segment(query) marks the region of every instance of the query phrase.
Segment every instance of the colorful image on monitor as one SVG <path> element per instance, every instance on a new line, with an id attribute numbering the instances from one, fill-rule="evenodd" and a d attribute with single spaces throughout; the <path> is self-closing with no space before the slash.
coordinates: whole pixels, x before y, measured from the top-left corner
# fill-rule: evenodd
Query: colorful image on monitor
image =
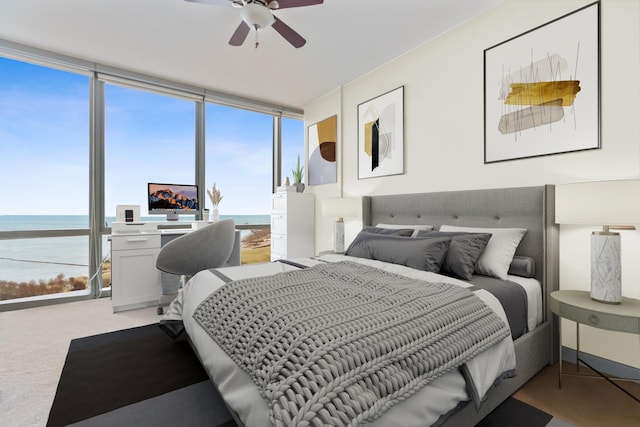
<path id="1" fill-rule="evenodd" d="M 163 184 L 155 183 L 148 183 L 148 206 L 149 214 L 160 213 L 166 213 L 171 210 L 174 213 L 187 213 L 194 214 L 199 211 L 198 196 L 198 185 Z"/>

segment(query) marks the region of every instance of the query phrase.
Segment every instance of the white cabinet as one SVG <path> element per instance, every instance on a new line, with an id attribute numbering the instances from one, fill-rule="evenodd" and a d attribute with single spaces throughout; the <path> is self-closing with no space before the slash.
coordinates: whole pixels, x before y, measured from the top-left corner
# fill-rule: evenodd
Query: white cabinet
<path id="1" fill-rule="evenodd" d="M 112 264 L 111 269 L 112 273 L 111 290 L 112 304 L 114 312 L 130 309 L 139 308 L 158 304 L 160 292 L 160 272 L 156 269 L 155 264 L 161 245 L 161 236 L 157 234 L 140 234 L 136 235 L 113 235 L 111 239 L 111 258 Z"/>
<path id="2" fill-rule="evenodd" d="M 310 257 L 315 254 L 315 221 L 314 194 L 304 193 L 284 192 L 282 193 L 275 193 L 272 197 L 271 230 L 271 261 L 283 258 Z"/>
<path id="3" fill-rule="evenodd" d="M 192 231 L 194 227 L 171 230 L 139 232 L 127 234 L 112 234 L 110 238 L 111 242 L 111 272 L 112 276 L 111 285 L 111 293 L 113 312 L 158 305 L 167 305 L 175 296 L 179 287 L 180 276 L 160 272 L 156 267 L 156 261 L 162 246 L 174 239 Z M 231 255 L 225 266 L 240 265 L 241 261 L 241 231 L 236 229 L 234 245 Z"/>

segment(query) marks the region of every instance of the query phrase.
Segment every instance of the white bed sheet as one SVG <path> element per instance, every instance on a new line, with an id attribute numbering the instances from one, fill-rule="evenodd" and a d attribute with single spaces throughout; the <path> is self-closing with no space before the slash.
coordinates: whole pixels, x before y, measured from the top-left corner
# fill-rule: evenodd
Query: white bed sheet
<path id="1" fill-rule="evenodd" d="M 522 286 L 525 291 L 527 296 L 528 308 L 527 312 L 528 314 L 528 330 L 531 331 L 538 325 L 542 323 L 543 319 L 542 288 L 541 283 L 536 279 L 532 278 L 528 278 L 512 275 L 508 275 L 507 280 L 517 283 Z"/>
<path id="2" fill-rule="evenodd" d="M 248 375 L 240 369 L 193 319 L 193 313 L 201 302 L 222 284 L 207 270 L 194 276 L 181 291 L 170 307 L 164 319 L 182 319 L 188 334 L 203 365 L 216 385 L 227 405 L 234 410 L 246 427 L 270 427 L 267 403 L 261 398 L 258 389 Z M 379 418 L 366 425 L 377 427 L 399 427 L 432 425 L 443 415 L 454 409 L 459 403 L 470 399 L 463 376 L 458 370 L 453 370 L 418 391 L 411 397 L 392 407 Z M 489 349 L 467 364 L 470 373 L 474 376 L 479 395 L 483 396 L 494 383 L 496 374 L 515 369 L 515 355 L 511 339 L 507 338 L 496 346 Z M 450 278 L 393 264 L 339 255 L 325 255 L 316 259 L 303 259 L 293 260 L 308 265 L 325 261 L 334 262 L 347 259 L 381 268 L 388 271 L 425 280 L 440 281 L 466 286 L 470 284 Z M 296 269 L 285 263 L 268 263 L 222 268 L 221 272 L 234 280 Z M 506 316 L 499 303 L 490 293 L 481 290 L 475 293 L 482 299 L 507 323 Z"/>

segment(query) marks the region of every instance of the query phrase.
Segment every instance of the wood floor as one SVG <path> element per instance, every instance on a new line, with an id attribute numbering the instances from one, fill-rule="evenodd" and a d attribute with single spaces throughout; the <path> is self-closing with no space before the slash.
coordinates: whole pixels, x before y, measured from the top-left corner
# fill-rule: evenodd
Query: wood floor
<path id="1" fill-rule="evenodd" d="M 514 397 L 578 427 L 640 427 L 640 404 L 605 380 L 566 376 L 562 377 L 562 389 L 558 388 L 558 364 L 547 367 L 521 388 Z M 640 399 L 640 384 L 625 381 L 618 384 Z M 563 372 L 571 373 L 576 371 L 576 365 L 564 361 L 563 366 Z M 580 366 L 580 373 L 591 373 L 590 369 Z"/>

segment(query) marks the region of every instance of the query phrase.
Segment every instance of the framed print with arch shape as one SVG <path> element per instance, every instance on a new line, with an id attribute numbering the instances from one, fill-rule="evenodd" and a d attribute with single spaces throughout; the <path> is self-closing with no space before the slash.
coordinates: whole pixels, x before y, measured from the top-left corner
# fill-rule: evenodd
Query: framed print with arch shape
<path id="1" fill-rule="evenodd" d="M 309 148 L 308 171 L 308 185 L 315 185 L 337 183 L 337 114 L 323 120 L 308 127 L 308 144 Z"/>
<path id="2" fill-rule="evenodd" d="M 599 13 L 599 2 L 588 5 L 485 50 L 484 63 L 485 164 L 503 161 L 600 148 Z"/>
<path id="3" fill-rule="evenodd" d="M 404 134 L 403 86 L 398 88 L 358 105 L 358 179 L 362 179 L 382 176 L 404 174 Z"/>

